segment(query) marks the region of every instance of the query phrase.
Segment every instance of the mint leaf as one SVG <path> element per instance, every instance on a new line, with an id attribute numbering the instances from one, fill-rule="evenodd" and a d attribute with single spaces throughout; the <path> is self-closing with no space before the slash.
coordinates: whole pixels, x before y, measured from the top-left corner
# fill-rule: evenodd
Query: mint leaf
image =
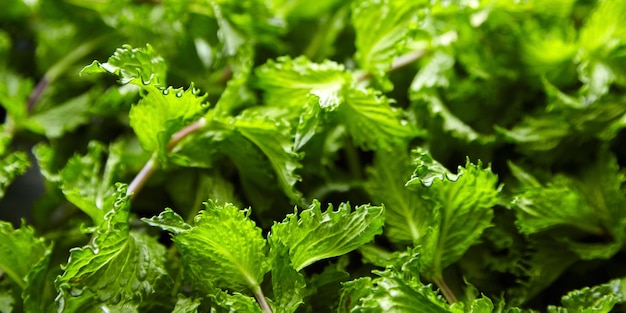
<path id="1" fill-rule="evenodd" d="M 218 290 L 211 294 L 210 298 L 215 305 L 212 309 L 216 309 L 216 312 L 240 312 L 261 313 L 263 312 L 253 297 L 251 297 L 238 293 L 230 294 L 222 290 Z"/>
<path id="2" fill-rule="evenodd" d="M 70 257 L 62 275 L 58 276 L 55 282 L 59 293 L 58 297 L 61 307 L 73 297 L 79 296 L 88 290 L 94 294 L 94 301 L 112 305 L 127 303 L 132 305 L 137 301 L 155 292 L 155 286 L 164 276 L 166 272 L 164 265 L 166 248 L 155 239 L 143 233 L 131 231 L 129 227 L 130 202 L 129 197 L 126 193 L 126 186 L 119 184 L 115 194 L 115 201 L 111 210 L 104 217 L 104 221 L 98 228 L 92 239 L 92 243 L 81 248 L 74 248 L 70 250 Z"/>
<path id="3" fill-rule="evenodd" d="M 175 89 L 171 87 L 161 90 L 153 86 L 146 86 L 148 93 L 135 105 L 131 109 L 129 114 L 130 124 L 139 140 L 143 148 L 147 151 L 164 153 L 170 138 L 175 132 L 199 117 L 204 109 L 203 103 L 206 96 L 199 95 L 199 91 L 191 85 L 187 90 L 180 89 Z"/>
<path id="4" fill-rule="evenodd" d="M 288 248 L 292 266 L 298 271 L 320 260 L 345 254 L 372 240 L 374 236 L 381 233 L 384 220 L 384 208 L 367 205 L 358 206 L 353 213 L 349 204 L 342 203 L 335 212 L 331 204 L 323 214 L 319 201 L 314 201 L 309 208 L 298 213 L 289 214 L 281 223 L 276 223 L 272 226 L 270 236 L 272 241 L 280 241 Z"/>
<path id="5" fill-rule="evenodd" d="M 346 126 L 356 145 L 368 150 L 390 150 L 393 146 L 398 146 L 419 135 L 414 124 L 410 122 L 400 109 L 395 108 L 391 106 L 392 100 L 383 96 L 380 92 L 370 89 L 351 89 L 347 92 L 346 101 L 339 109 L 339 115 L 343 122 Z"/>
<path id="6" fill-rule="evenodd" d="M 420 241 L 423 249 L 421 259 L 422 269 L 426 276 L 432 279 L 439 279 L 443 269 L 456 261 L 466 252 L 468 248 L 476 243 L 485 229 L 490 226 L 493 215 L 493 206 L 498 203 L 500 189 L 497 185 L 497 176 L 488 168 L 483 168 L 481 162 L 475 165 L 467 161 L 465 167 L 459 167 L 457 174 L 452 175 L 440 164 L 432 159 L 428 153 L 417 151 L 419 163 L 412 179 L 407 182 L 407 186 L 415 186 L 417 192 L 427 199 L 430 205 L 422 209 L 429 210 L 429 220 L 427 229 L 421 230 L 425 234 Z"/>
<path id="7" fill-rule="evenodd" d="M 257 77 L 256 85 L 265 92 L 265 104 L 280 106 L 284 105 L 298 107 L 303 107 L 307 101 L 307 97 L 312 94 L 319 98 L 319 107 L 331 110 L 342 102 L 342 90 L 345 84 L 349 82 L 350 76 L 342 65 L 328 60 L 321 63 L 314 63 L 303 57 L 294 58 L 282 57 L 274 61 L 270 60 L 264 65 L 258 68 L 255 73 Z"/>
<path id="8" fill-rule="evenodd" d="M 199 307 L 201 303 L 200 299 L 196 298 L 188 298 L 182 295 L 178 295 L 178 299 L 172 313 L 198 313 L 198 307 Z"/>
<path id="9" fill-rule="evenodd" d="M 28 98 L 34 87 L 32 80 L 24 78 L 8 70 L 3 70 L 0 73 L 0 104 L 6 111 L 7 115 L 7 119 L 5 127 L 14 128 L 26 127 L 29 128 L 35 126 L 28 122 L 27 102 Z"/>
<path id="10" fill-rule="evenodd" d="M 298 155 L 292 151 L 292 143 L 291 139 L 284 131 L 285 127 L 279 123 L 273 122 L 269 120 L 256 118 L 248 114 L 243 114 L 238 117 L 230 121 L 237 132 L 239 134 L 251 142 L 262 151 L 269 161 L 277 176 L 280 185 L 287 196 L 291 199 L 298 199 L 301 195 L 294 187 L 296 183 L 300 178 L 294 171 L 301 166 L 298 160 Z"/>
<path id="11" fill-rule="evenodd" d="M 29 118 L 29 121 L 37 125 L 41 128 L 41 133 L 45 134 L 48 138 L 59 138 L 65 134 L 72 131 L 85 124 L 89 121 L 90 102 L 94 101 L 93 95 L 89 93 L 86 93 L 73 98 L 57 106 L 34 115 Z"/>
<path id="12" fill-rule="evenodd" d="M 377 1 L 367 0 L 354 2 L 351 15 L 356 34 L 356 40 L 355 45 L 357 49 L 355 58 L 362 69 L 372 74 L 385 90 L 390 90 L 392 86 L 391 82 L 385 76 L 392 64 L 394 58 L 403 53 L 410 38 L 412 28 L 417 27 L 417 15 L 420 5 L 420 1 Z"/>
<path id="13" fill-rule="evenodd" d="M 226 288 L 241 292 L 251 290 L 256 293 L 260 290 L 260 285 L 265 274 L 270 268 L 266 255 L 266 242 L 261 234 L 261 230 L 249 218 L 250 210 L 240 210 L 232 204 L 220 205 L 212 201 L 205 202 L 205 209 L 194 218 L 194 222 L 191 226 L 181 223 L 182 219 L 176 216 L 171 210 L 167 210 L 158 217 L 143 220 L 149 224 L 173 232 L 173 240 L 181 255 L 186 275 L 196 283 L 195 288 L 210 292 L 212 287 Z"/>
<path id="14" fill-rule="evenodd" d="M 591 205 L 585 205 L 584 195 L 578 192 L 575 182 L 565 176 L 559 175 L 554 177 L 547 185 L 523 185 L 522 190 L 513 200 L 512 204 L 518 213 L 518 224 L 521 232 L 531 234 L 547 230 L 559 226 L 569 225 L 593 233 L 600 234 L 604 231 L 600 222 L 600 217 Z M 511 163 L 510 168 L 515 176 L 533 177 L 519 167 Z"/>
<path id="15" fill-rule="evenodd" d="M 378 203 L 385 203 L 385 225 L 384 230 L 386 237 L 395 242 L 412 244 L 420 239 L 424 235 L 423 231 L 428 228 L 428 212 L 422 208 L 428 205 L 419 195 L 405 186 L 405 182 L 409 180 L 413 166 L 407 152 L 399 149 L 390 151 L 380 151 L 376 153 L 373 167 L 368 168 L 368 180 L 366 187 L 368 194 Z"/>
<path id="16" fill-rule="evenodd" d="M 304 276 L 291 265 L 289 254 L 289 250 L 285 244 L 280 240 L 276 240 L 274 236 L 269 236 L 268 239 L 270 247 L 270 254 L 272 262 L 272 287 L 274 294 L 274 299 L 275 303 L 273 307 L 278 312 L 295 312 L 299 306 L 303 303 L 305 287 L 307 287 Z"/>
<path id="17" fill-rule="evenodd" d="M 99 225 L 103 222 L 105 214 L 113 205 L 116 200 L 114 183 L 116 179 L 115 176 L 121 165 L 121 145 L 111 145 L 106 163 L 102 165 L 102 159 L 106 152 L 106 148 L 103 144 L 93 141 L 89 143 L 87 154 L 83 156 L 76 155 L 71 158 L 63 169 L 59 172 L 61 184 L 61 188 L 66 198 L 90 217 L 95 225 Z"/>
<path id="18" fill-rule="evenodd" d="M 554 175 L 548 182 L 543 184 L 515 165 L 510 165 L 513 173 L 522 183 L 519 191 L 513 199 L 512 204 L 517 213 L 520 231 L 529 234 L 552 232 L 547 234 L 557 238 L 583 259 L 608 258 L 614 255 L 623 245 L 625 239 L 624 226 L 626 222 L 626 214 L 618 208 L 623 207 L 626 203 L 621 186 L 626 179 L 620 171 L 615 159 L 609 152 L 602 151 L 596 163 L 583 170 L 576 176 L 568 176 L 561 174 Z M 587 234 L 602 237 L 608 236 L 608 240 L 595 243 L 586 242 L 578 233 L 562 235 L 557 231 L 568 228 L 577 229 Z"/>
<path id="19" fill-rule="evenodd" d="M 626 301 L 625 279 L 616 279 L 604 284 L 592 287 L 586 287 L 582 289 L 573 291 L 562 297 L 562 307 L 552 306 L 548 307 L 548 312 L 568 313 L 571 312 L 592 313 L 601 312 L 612 312 L 615 305 Z"/>
<path id="20" fill-rule="evenodd" d="M 614 62 L 621 62 L 620 57 L 624 56 L 619 52 L 624 46 L 623 42 L 626 40 L 626 32 L 620 27 L 621 21 L 626 14 L 626 9 L 623 5 L 607 1 L 601 1 L 594 9 L 588 17 L 580 31 L 580 43 L 582 50 L 583 61 L 578 65 L 579 80 L 585 84 L 581 89 L 586 95 L 586 99 L 587 103 L 595 101 L 609 92 L 609 88 L 616 80 L 623 86 L 625 82 L 626 73 L 622 67 L 613 65 Z"/>
<path id="21" fill-rule="evenodd" d="M 389 266 L 383 271 L 377 271 L 373 272 L 380 277 L 370 280 L 362 281 L 359 289 L 368 290 L 359 292 L 361 296 L 365 294 L 353 308 L 361 312 L 402 312 L 411 311 L 418 307 L 421 312 L 438 312 L 445 313 L 450 312 L 444 300 L 434 291 L 428 286 L 422 284 L 419 279 L 420 270 L 418 257 L 414 257 L 401 266 Z"/>
<path id="22" fill-rule="evenodd" d="M 23 152 L 16 152 L 6 155 L 2 156 L 0 155 L 0 168 L 2 168 L 2 172 L 0 172 L 0 199 L 4 197 L 7 189 L 16 177 L 24 174 L 30 165 L 27 155 Z"/>
<path id="23" fill-rule="evenodd" d="M 20 229 L 14 229 L 12 225 L 8 222 L 0 221 L 0 269 L 16 284 L 23 289 L 28 288 L 28 275 L 37 265 L 44 256 L 49 253 L 48 248 L 43 239 L 35 236 L 34 228 L 23 225 Z"/>
<path id="24" fill-rule="evenodd" d="M 25 312 L 46 312 L 50 311 L 53 299 L 46 296 L 50 296 L 47 289 L 49 283 L 47 274 L 49 269 L 52 252 L 52 246 L 46 248 L 46 250 L 44 254 L 32 268 L 28 275 L 25 278 L 26 286 L 22 293 L 23 304 Z"/>
<path id="25" fill-rule="evenodd" d="M 95 61 L 81 70 L 81 74 L 86 74 L 103 73 L 107 72 L 118 76 L 120 83 L 125 84 L 132 83 L 139 86 L 152 84 L 156 86 L 165 86 L 166 78 L 167 66 L 163 58 L 155 52 L 152 46 L 148 45 L 144 48 L 134 48 L 129 45 L 125 45 L 116 50 L 106 63 Z"/>

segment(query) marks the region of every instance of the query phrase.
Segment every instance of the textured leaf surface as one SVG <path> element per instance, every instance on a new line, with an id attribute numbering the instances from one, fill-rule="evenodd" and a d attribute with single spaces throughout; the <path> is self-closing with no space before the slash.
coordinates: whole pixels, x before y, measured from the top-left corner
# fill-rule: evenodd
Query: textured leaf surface
<path id="1" fill-rule="evenodd" d="M 276 240 L 272 235 L 268 239 L 270 247 L 270 255 L 272 259 L 272 287 L 274 294 L 274 309 L 279 312 L 295 312 L 300 305 L 304 302 L 304 293 L 307 286 L 304 276 L 293 267 L 290 261 L 289 250 L 282 241 Z"/>
<path id="2" fill-rule="evenodd" d="M 389 150 L 394 147 L 410 138 L 416 137 L 418 133 L 414 124 L 410 123 L 400 110 L 391 106 L 392 101 L 374 90 L 352 89 L 348 91 L 346 102 L 340 108 L 340 115 L 355 143 L 362 148 L 369 150 Z"/>
<path id="3" fill-rule="evenodd" d="M 418 9 L 421 3 L 417 1 L 371 0 L 365 1 L 355 1 L 352 10 L 352 21 L 356 34 L 356 45 L 357 51 L 355 57 L 361 68 L 371 73 L 382 82 L 395 57 L 399 56 L 404 50 L 411 33 L 411 28 L 416 26 Z M 391 89 L 391 83 L 385 80 L 383 85 L 385 89 Z"/>
<path id="4" fill-rule="evenodd" d="M 604 284 L 592 287 L 586 287 L 582 289 L 573 291 L 562 297 L 562 307 L 551 306 L 547 308 L 549 313 L 571 313 L 575 312 L 588 313 L 605 313 L 612 312 L 615 305 L 626 301 L 625 279 L 616 279 Z"/>
<path id="5" fill-rule="evenodd" d="M 0 221 L 0 269 L 5 273 L 18 285 L 23 288 L 27 288 L 27 277 L 36 265 L 44 256 L 47 252 L 47 247 L 43 239 L 36 237 L 33 228 L 25 226 L 15 230 L 9 222 Z"/>
<path id="6" fill-rule="evenodd" d="M 155 239 L 143 233 L 134 232 L 129 230 L 129 217 L 130 203 L 124 185 L 119 185 L 115 195 L 116 199 L 112 209 L 104 216 L 104 221 L 99 227 L 95 234 L 91 244 L 83 247 L 71 249 L 68 263 L 64 269 L 64 273 L 57 278 L 56 284 L 60 292 L 59 297 L 66 299 L 81 295 L 87 289 L 95 294 L 95 301 L 111 304 L 126 303 L 133 303 L 155 292 L 155 286 L 166 273 L 164 265 L 165 257 L 165 247 Z"/>
<path id="7" fill-rule="evenodd" d="M 356 249 L 363 244 L 373 240 L 374 236 L 381 233 L 384 220 L 384 207 L 366 205 L 358 206 L 352 213 L 349 204 L 341 204 L 336 212 L 330 204 L 326 211 L 322 213 L 319 201 L 314 201 L 312 205 L 298 214 L 289 214 L 283 222 L 273 224 L 270 235 L 274 241 L 281 241 L 288 248 L 292 266 L 299 271 L 317 261 L 336 256 L 342 255 Z"/>
<path id="8" fill-rule="evenodd" d="M 135 105 L 131 109 L 129 114 L 130 124 L 138 138 L 144 149 L 151 152 L 158 151 L 165 151 L 168 142 L 172 134 L 179 130 L 201 115 L 203 108 L 203 103 L 206 96 L 199 95 L 192 85 L 188 90 L 169 88 L 161 90 L 153 86 L 146 86 L 148 93 Z"/>
<path id="9" fill-rule="evenodd" d="M 442 165 L 435 161 L 426 153 L 421 153 L 418 157 L 418 166 L 412 179 L 407 182 L 407 186 L 416 186 L 417 191 L 431 203 L 430 208 L 424 208 L 431 211 L 431 219 L 428 225 L 427 233 L 420 242 L 423 246 L 421 261 L 423 271 L 429 277 L 441 275 L 442 270 L 449 265 L 457 261 L 467 250 L 471 246 L 477 243 L 484 229 L 490 226 L 493 215 L 493 206 L 498 202 L 500 189 L 497 185 L 497 176 L 488 168 L 482 168 L 480 161 L 476 166 L 468 161 L 464 167 L 459 167 L 457 174 L 450 174 Z"/>
<path id="10" fill-rule="evenodd" d="M 376 154 L 374 165 L 368 169 L 368 182 L 366 186 L 367 191 L 374 200 L 385 205 L 385 226 L 384 231 L 387 237 L 393 241 L 412 244 L 418 240 L 424 235 L 423 231 L 428 227 L 428 213 L 426 209 L 430 204 L 421 198 L 419 194 L 405 186 L 405 182 L 409 180 L 413 168 L 407 152 L 399 149 L 391 151 L 381 151 Z"/>
<path id="11" fill-rule="evenodd" d="M 0 173 L 0 199 L 4 197 L 7 189 L 14 179 L 19 176 L 25 173 L 30 164 L 28 157 L 25 153 L 21 152 L 16 152 L 4 156 L 0 156 L 0 167 L 3 169 Z"/>
<path id="12" fill-rule="evenodd" d="M 96 226 L 103 222 L 104 216 L 113 205 L 116 199 L 114 194 L 115 190 L 115 176 L 121 165 L 120 152 L 120 146 L 112 145 L 109 150 L 108 158 L 104 165 L 102 161 L 107 149 L 104 145 L 95 141 L 89 142 L 87 154 L 83 156 L 76 155 L 71 158 L 66 165 L 60 172 L 61 189 L 65 195 L 67 199 L 88 215 Z"/>
<path id="13" fill-rule="evenodd" d="M 265 101 L 268 105 L 303 107 L 307 101 L 307 96 L 313 94 L 319 97 L 319 107 L 332 109 L 340 104 L 342 95 L 341 91 L 350 77 L 342 65 L 331 61 L 325 61 L 321 63 L 314 63 L 303 57 L 294 58 L 282 57 L 275 61 L 269 61 L 264 65 L 258 68 L 256 72 L 258 87 L 265 91 Z"/>
<path id="14" fill-rule="evenodd" d="M 367 285 L 359 286 L 365 290 L 366 296 L 361 298 L 358 305 L 351 311 L 366 312 L 414 312 L 419 307 L 419 312 L 438 313 L 445 313 L 450 312 L 446 305 L 445 300 L 428 286 L 422 284 L 419 279 L 419 273 L 420 271 L 417 259 L 411 259 L 401 267 L 391 266 L 383 271 L 376 271 L 375 274 L 380 276 L 370 281 Z"/>
<path id="15" fill-rule="evenodd" d="M 165 87 L 167 66 L 163 58 L 156 53 L 153 48 L 149 45 L 143 48 L 134 48 L 129 45 L 125 45 L 121 48 L 118 48 L 105 64 L 95 61 L 80 72 L 83 74 L 88 74 L 108 72 L 117 76 L 122 84 L 132 83 L 140 86 L 145 85 L 152 84 Z"/>
<path id="16" fill-rule="evenodd" d="M 195 217 L 193 225 L 181 225 L 182 218 L 175 216 L 171 210 L 167 210 L 158 217 L 143 221 L 168 231 L 173 231 L 173 240 L 181 254 L 184 267 L 187 276 L 197 283 L 196 288 L 207 291 L 211 291 L 213 287 L 227 288 L 233 290 L 243 292 L 249 290 L 257 292 L 265 274 L 271 268 L 266 256 L 267 244 L 261 233 L 261 231 L 249 217 L 250 210 L 241 210 L 231 204 L 220 205 L 214 202 L 210 201 L 205 204 L 205 210 Z"/>

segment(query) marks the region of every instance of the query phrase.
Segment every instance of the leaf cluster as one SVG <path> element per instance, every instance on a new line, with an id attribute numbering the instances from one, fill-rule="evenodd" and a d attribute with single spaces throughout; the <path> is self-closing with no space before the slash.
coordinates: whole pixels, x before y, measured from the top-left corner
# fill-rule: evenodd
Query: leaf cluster
<path id="1" fill-rule="evenodd" d="M 482 1 L 335 0 L 305 1 L 266 0 L 56 1 L 5 0 L 0 17 L 0 102 L 4 116 L 0 138 L 0 312 L 537 312 L 611 312 L 625 309 L 626 195 L 624 185 L 626 106 L 626 30 L 626 4 L 616 0 Z"/>

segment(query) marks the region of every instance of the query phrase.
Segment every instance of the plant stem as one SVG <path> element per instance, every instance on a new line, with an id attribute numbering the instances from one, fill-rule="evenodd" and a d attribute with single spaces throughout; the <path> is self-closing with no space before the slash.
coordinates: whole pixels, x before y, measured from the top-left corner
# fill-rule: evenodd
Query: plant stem
<path id="1" fill-rule="evenodd" d="M 408 65 L 416 61 L 422 57 L 426 54 L 426 50 L 416 50 L 400 56 L 394 59 L 389 69 L 389 72 L 393 71 Z M 360 82 L 367 80 L 371 77 L 371 73 L 366 72 L 362 72 L 360 75 L 356 76 L 356 80 Z"/>
<path id="2" fill-rule="evenodd" d="M 135 198 L 138 193 L 142 188 L 155 171 L 158 166 L 156 152 L 146 163 L 140 171 L 135 177 L 130 184 L 127 189 L 127 195 L 130 195 L 131 200 Z"/>
<path id="3" fill-rule="evenodd" d="M 403 67 L 416 61 L 425 55 L 426 51 L 424 50 L 416 50 L 400 56 L 394 59 L 394 60 L 389 70 L 389 71 L 393 71 Z"/>
<path id="4" fill-rule="evenodd" d="M 437 275 L 439 276 L 434 277 L 433 281 L 439 288 L 446 299 L 450 304 L 457 302 L 458 300 L 443 278 L 443 276 L 441 275 Z"/>
<path id="5" fill-rule="evenodd" d="M 146 163 L 130 184 L 127 190 L 127 194 L 131 196 L 131 200 L 135 198 L 135 197 L 158 167 L 158 158 L 156 152 Z M 171 152 L 175 147 L 179 143 L 187 136 L 203 128 L 206 124 L 206 118 L 200 118 L 200 119 L 183 128 L 177 132 L 173 134 L 168 143 L 166 148 L 166 152 Z"/>
<path id="6" fill-rule="evenodd" d="M 86 42 L 82 44 L 64 57 L 47 70 L 47 71 L 39 82 L 29 96 L 27 104 L 27 110 L 31 111 L 47 87 L 53 82 L 74 63 L 94 50 L 110 36 L 105 35 Z"/>
<path id="7" fill-rule="evenodd" d="M 255 288 L 254 295 L 258 303 L 262 309 L 264 313 L 273 313 L 273 311 L 266 299 L 260 287 L 256 287 L 258 288 Z"/>
<path id="8" fill-rule="evenodd" d="M 167 152 L 171 152 L 175 147 L 181 141 L 187 136 L 197 131 L 206 126 L 206 118 L 200 118 L 200 119 L 185 127 L 171 136 L 166 149 Z"/>

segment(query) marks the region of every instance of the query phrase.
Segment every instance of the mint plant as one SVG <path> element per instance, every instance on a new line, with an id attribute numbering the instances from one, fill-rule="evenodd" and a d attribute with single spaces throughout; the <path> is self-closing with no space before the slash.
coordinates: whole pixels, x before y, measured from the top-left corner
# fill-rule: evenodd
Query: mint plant
<path id="1" fill-rule="evenodd" d="M 626 194 L 623 184 L 626 71 L 624 65 L 626 4 L 614 0 L 480 1 L 329 0 L 316 2 L 271 0 L 53 1 L 7 0 L 0 15 L 0 102 L 5 112 L 0 138 L 0 312 L 617 312 L 625 309 Z M 43 186 L 43 193 L 23 192 L 30 178 Z"/>

